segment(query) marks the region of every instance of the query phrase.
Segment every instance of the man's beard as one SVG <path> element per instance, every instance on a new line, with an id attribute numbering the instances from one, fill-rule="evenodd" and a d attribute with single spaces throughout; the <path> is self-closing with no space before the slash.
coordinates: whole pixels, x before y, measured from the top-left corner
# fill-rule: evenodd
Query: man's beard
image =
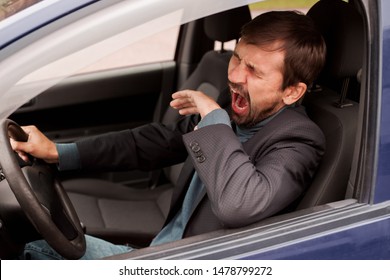
<path id="1" fill-rule="evenodd" d="M 252 105 L 250 96 L 248 91 L 244 89 L 241 85 L 229 82 L 230 91 L 231 95 L 230 94 L 231 100 L 232 98 L 232 91 L 241 93 L 239 94 L 246 99 L 249 107 L 248 114 L 242 115 L 237 114 L 232 108 L 231 115 L 232 119 L 235 123 L 241 127 L 245 128 L 249 128 L 254 126 L 260 122 L 273 114 L 277 112 L 276 107 L 280 103 L 276 101 L 272 104 L 266 108 L 256 108 Z M 232 99 L 230 105 L 232 106 Z"/>

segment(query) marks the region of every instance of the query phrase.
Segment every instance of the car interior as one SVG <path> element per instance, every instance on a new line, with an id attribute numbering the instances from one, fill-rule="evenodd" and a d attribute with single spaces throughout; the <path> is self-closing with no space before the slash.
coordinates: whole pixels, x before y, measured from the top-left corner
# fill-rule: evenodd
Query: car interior
<path id="1" fill-rule="evenodd" d="M 179 89 L 194 89 L 202 91 L 223 104 L 228 103 L 227 69 L 232 50 L 226 47 L 227 42 L 239 40 L 241 26 L 252 18 L 248 5 L 190 22 L 180 27 L 174 61 L 163 63 L 147 65 L 81 74 L 71 77 L 49 89 L 11 115 L 10 119 L 21 125 L 34 124 L 53 140 L 60 142 L 67 142 L 86 136 L 134 127 L 153 121 L 172 123 L 180 117 L 177 112 L 169 107 L 170 94 Z M 355 147 L 359 108 L 360 81 L 364 60 L 364 37 L 363 18 L 352 1 L 332 0 L 320 0 L 307 11 L 307 16 L 312 18 L 323 35 L 327 46 L 327 57 L 326 64 L 317 81 L 311 85 L 302 102 L 309 116 L 324 132 L 327 145 L 326 152 L 311 185 L 290 211 L 305 210 L 321 205 L 346 199 L 348 186 L 351 182 L 350 173 Z M 86 233 L 119 244 L 129 244 L 137 248 L 145 247 L 160 230 L 168 213 L 171 195 L 181 169 L 181 164 L 149 172 L 140 171 L 116 172 L 65 171 L 58 175 L 75 208 Z M 62 95 L 66 92 L 80 93 L 76 99 L 61 104 L 49 105 L 54 96 Z M 218 49 L 214 48 L 216 42 L 220 43 Z"/>
<path id="2" fill-rule="evenodd" d="M 115 242 L 132 241 L 137 245 L 150 243 L 151 239 L 156 235 L 163 225 L 168 213 L 171 194 L 182 166 L 179 164 L 160 171 L 155 171 L 150 174 L 150 188 L 140 190 L 140 186 L 124 187 L 120 184 L 98 179 L 76 179 L 63 181 L 63 185 L 77 209 L 79 214 L 87 221 L 86 227 L 90 234 Z M 183 84 L 181 89 L 196 89 L 204 92 L 223 103 L 222 99 L 226 99 L 228 89 L 227 82 L 227 66 L 232 53 L 223 49 L 218 50 L 212 50 L 205 53 L 195 70 Z M 248 7 L 243 7 L 214 15 L 204 19 L 203 23 L 205 34 L 211 40 L 223 43 L 239 39 L 239 27 L 250 20 L 250 12 Z M 173 122 L 180 117 L 177 111 L 168 106 L 159 121 L 166 123 Z M 159 101 L 163 101 L 171 96 L 167 95 Z M 161 176 L 167 179 L 161 182 Z M 128 224 L 134 225 L 129 229 Z M 154 113 L 157 119 L 158 113 Z M 162 107 L 158 104 L 157 108 Z"/>

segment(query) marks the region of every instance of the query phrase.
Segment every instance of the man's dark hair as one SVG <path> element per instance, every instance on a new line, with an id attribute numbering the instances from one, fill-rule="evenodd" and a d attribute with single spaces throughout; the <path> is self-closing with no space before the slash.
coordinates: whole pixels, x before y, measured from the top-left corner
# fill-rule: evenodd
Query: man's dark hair
<path id="1" fill-rule="evenodd" d="M 326 46 L 323 38 L 321 34 L 317 29 L 314 23 L 308 16 L 296 11 L 273 11 L 261 14 L 248 23 L 244 25 L 241 31 L 241 38 L 245 43 L 252 44 L 270 51 L 277 51 L 281 50 L 285 52 L 284 68 L 282 72 L 284 76 L 283 81 L 282 90 L 292 85 L 302 82 L 310 86 L 319 74 L 325 62 L 326 50 Z"/>

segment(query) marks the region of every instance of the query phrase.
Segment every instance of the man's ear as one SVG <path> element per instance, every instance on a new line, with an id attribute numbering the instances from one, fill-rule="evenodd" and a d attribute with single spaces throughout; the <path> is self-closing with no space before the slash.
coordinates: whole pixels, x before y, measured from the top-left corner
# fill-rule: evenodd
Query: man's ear
<path id="1" fill-rule="evenodd" d="M 290 105 L 296 102 L 303 96 L 307 89 L 307 85 L 304 83 L 300 82 L 295 85 L 287 87 L 284 92 L 283 101 L 286 105 Z"/>

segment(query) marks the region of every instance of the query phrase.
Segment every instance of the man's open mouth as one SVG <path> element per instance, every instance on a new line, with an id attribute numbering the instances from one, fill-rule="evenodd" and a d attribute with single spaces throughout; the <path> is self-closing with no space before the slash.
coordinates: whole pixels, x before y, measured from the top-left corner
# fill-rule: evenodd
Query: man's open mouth
<path id="1" fill-rule="evenodd" d="M 236 114 L 241 115 L 245 114 L 249 109 L 249 102 L 247 98 L 246 98 L 241 94 L 237 91 L 231 88 L 232 100 L 232 109 Z"/>

